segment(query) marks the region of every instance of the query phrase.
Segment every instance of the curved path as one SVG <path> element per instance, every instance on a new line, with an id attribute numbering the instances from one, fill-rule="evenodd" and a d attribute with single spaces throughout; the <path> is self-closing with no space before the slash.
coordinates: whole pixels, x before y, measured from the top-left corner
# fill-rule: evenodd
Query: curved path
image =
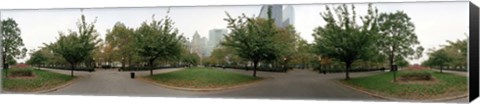
<path id="1" fill-rule="evenodd" d="M 144 96 L 177 97 L 198 97 L 231 98 L 261 98 L 284 99 L 301 99 L 320 100 L 324 99 L 337 100 L 355 100 L 384 101 L 383 99 L 371 96 L 365 94 L 349 88 L 339 83 L 337 80 L 345 77 L 345 73 L 325 74 L 319 74 L 309 70 L 294 70 L 287 73 L 257 72 L 257 76 L 266 77 L 266 80 L 250 85 L 243 87 L 232 89 L 218 91 L 202 92 L 183 91 L 165 88 L 153 85 L 153 84 L 135 79 L 130 79 L 129 72 L 119 72 L 115 70 L 107 70 L 99 69 L 95 72 L 75 72 L 75 75 L 81 78 L 74 83 L 66 87 L 53 92 L 47 93 L 48 94 L 75 95 L 96 95 L 119 96 Z M 359 73 L 350 73 L 351 77 L 358 77 L 381 73 L 383 72 L 363 72 Z M 251 71 L 227 69 L 223 71 L 228 71 L 242 74 L 251 75 Z M 154 70 L 155 74 L 179 70 L 177 67 L 173 69 Z M 141 72 L 135 72 L 137 77 L 149 75 L 149 71 L 143 71 Z M 44 69 L 60 73 L 69 74 L 69 71 Z M 461 99 L 455 102 L 467 102 Z"/>
<path id="2" fill-rule="evenodd" d="M 190 92 L 173 90 L 152 85 L 153 84 L 143 82 L 136 79 L 130 79 L 130 72 L 119 72 L 115 70 L 108 70 L 98 69 L 94 72 L 75 72 L 74 75 L 79 77 L 80 79 L 72 84 L 66 87 L 53 92 L 47 93 L 48 94 L 74 95 L 96 95 L 119 96 L 165 96 L 169 97 L 182 96 L 188 97 L 196 94 Z M 165 69 L 163 70 L 155 70 L 154 73 L 161 73 L 179 70 L 181 69 Z M 149 75 L 149 71 L 144 71 L 142 72 L 136 72 L 136 77 Z M 67 74 L 69 74 L 69 71 L 57 70 L 50 70 L 51 71 Z M 46 69 L 44 70 L 48 70 L 50 69 Z"/>

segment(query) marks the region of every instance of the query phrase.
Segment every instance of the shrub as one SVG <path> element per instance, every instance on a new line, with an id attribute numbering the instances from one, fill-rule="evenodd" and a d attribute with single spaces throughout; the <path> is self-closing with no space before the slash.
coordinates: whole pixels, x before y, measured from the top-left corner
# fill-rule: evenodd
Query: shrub
<path id="1" fill-rule="evenodd" d="M 76 67 L 74 71 L 86 71 L 90 72 L 95 71 L 95 69 L 90 67 Z M 63 70 L 71 70 L 71 67 L 67 66 L 63 67 L 57 66 L 55 67 L 41 67 L 44 68 L 54 69 Z"/>
<path id="2" fill-rule="evenodd" d="M 399 79 L 403 81 L 410 81 L 427 80 L 432 80 L 433 78 L 432 73 L 433 75 L 433 72 L 429 70 L 412 70 L 408 71 L 404 71 L 400 73 L 399 74 Z"/>
<path id="3" fill-rule="evenodd" d="M 180 66 L 166 66 L 150 67 L 136 67 L 132 66 L 121 68 L 119 68 L 119 71 L 147 71 L 151 69 L 156 70 L 160 69 L 175 68 L 181 67 L 185 67 L 187 66 L 183 66 L 179 65 Z"/>
<path id="4" fill-rule="evenodd" d="M 105 69 L 109 69 L 113 67 L 110 65 L 101 65 L 101 68 Z"/>
<path id="5" fill-rule="evenodd" d="M 28 77 L 33 76 L 33 69 L 27 68 L 21 68 L 19 69 L 13 69 L 9 72 L 9 76 L 14 77 Z"/>

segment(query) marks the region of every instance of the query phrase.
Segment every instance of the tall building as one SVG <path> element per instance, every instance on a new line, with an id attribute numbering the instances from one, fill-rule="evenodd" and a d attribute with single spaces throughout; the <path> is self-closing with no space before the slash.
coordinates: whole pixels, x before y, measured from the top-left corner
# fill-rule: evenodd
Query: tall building
<path id="1" fill-rule="evenodd" d="M 220 43 L 224 38 L 224 36 L 228 34 L 228 30 L 226 29 L 213 29 L 209 30 L 209 39 L 207 45 L 207 49 L 206 56 L 210 56 L 213 51 Z"/>
<path id="2" fill-rule="evenodd" d="M 294 19 L 295 21 L 294 14 L 294 10 L 292 5 L 286 5 L 283 11 L 283 19 L 282 17 L 283 22 L 283 26 L 294 25 Z"/>
<path id="3" fill-rule="evenodd" d="M 294 10 L 292 5 L 263 5 L 261 9 L 259 15 L 260 18 L 268 18 L 268 8 L 271 7 L 272 7 L 271 11 L 272 13 L 271 15 L 274 20 L 277 27 L 285 27 L 289 25 L 293 25 L 294 23 Z"/>
<path id="4" fill-rule="evenodd" d="M 201 48 L 199 52 L 200 56 L 207 56 L 208 51 L 207 44 L 207 38 L 206 37 L 202 37 L 201 39 L 200 37 L 200 41 L 199 44 Z"/>
<path id="5" fill-rule="evenodd" d="M 190 51 L 196 53 L 200 56 L 205 56 L 206 44 L 206 39 L 205 37 L 201 37 L 198 32 L 199 31 L 196 31 L 193 36 L 190 44 L 190 49 L 191 47 Z"/>

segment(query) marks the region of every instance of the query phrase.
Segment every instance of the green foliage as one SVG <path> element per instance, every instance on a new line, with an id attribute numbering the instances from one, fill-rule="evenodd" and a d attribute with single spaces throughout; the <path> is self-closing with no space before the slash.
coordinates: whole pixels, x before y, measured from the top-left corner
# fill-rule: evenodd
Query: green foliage
<path id="1" fill-rule="evenodd" d="M 316 56 L 313 52 L 313 45 L 306 42 L 308 41 L 301 39 L 300 38 L 297 42 L 296 46 L 294 46 L 294 53 L 292 59 L 292 63 L 295 64 L 301 64 L 303 69 L 304 68 L 310 63 L 315 60 L 317 60 L 316 57 Z"/>
<path id="2" fill-rule="evenodd" d="M 279 49 L 278 51 L 279 55 L 280 58 L 275 61 L 280 62 L 286 64 L 290 61 L 293 60 L 297 50 L 296 48 L 299 43 L 301 38 L 295 30 L 295 28 L 291 25 L 288 26 L 283 28 L 277 27 L 276 30 L 277 30 L 276 35 L 272 38 L 274 38 L 274 44 L 276 44 Z"/>
<path id="3" fill-rule="evenodd" d="M 17 68 L 10 70 L 8 73 L 9 77 L 26 77 L 33 76 L 33 69 L 29 68 Z"/>
<path id="4" fill-rule="evenodd" d="M 136 29 L 134 33 L 135 45 L 135 52 L 146 60 L 151 67 L 155 66 L 154 61 L 158 59 L 162 59 L 165 60 L 178 58 L 181 53 L 183 48 L 183 44 L 185 40 L 182 36 L 178 34 L 178 30 L 173 26 L 174 22 L 166 15 L 163 20 L 157 21 L 153 19 L 150 23 L 144 22 L 140 27 Z M 153 73 L 151 69 L 151 76 Z"/>
<path id="5" fill-rule="evenodd" d="M 361 18 L 363 25 L 358 25 L 356 21 L 357 17 L 356 13 L 354 9 L 354 5 L 351 6 L 351 10 L 348 10 L 348 8 L 345 4 L 334 9 L 335 16 L 329 6 L 326 6 L 326 12 L 321 13 L 322 18 L 328 23 L 323 26 L 317 27 L 314 31 L 313 35 L 315 39 L 315 49 L 317 54 L 337 59 L 345 63 L 346 67 L 346 79 L 349 79 L 349 71 L 353 62 L 359 59 L 366 59 L 373 55 L 376 51 L 374 46 L 377 35 L 377 29 L 375 24 L 377 16 L 377 10 L 373 9 L 371 5 L 369 5 L 368 14 Z"/>
<path id="6" fill-rule="evenodd" d="M 93 23 L 89 24 L 86 23 L 84 14 L 83 16 L 82 14 L 80 22 L 77 23 L 78 31 L 76 32 L 70 31 L 68 35 L 63 35 L 65 34 L 61 33 L 60 32 L 58 40 L 55 43 L 49 44 L 46 46 L 51 49 L 53 53 L 60 55 L 69 63 L 72 69 L 71 68 L 72 71 L 71 76 L 73 76 L 73 71 L 78 63 L 83 61 L 87 59 L 91 59 L 93 55 L 93 50 L 97 48 L 98 43 L 101 41 L 96 38 L 98 37 L 98 33 L 96 33 L 95 27 Z"/>
<path id="7" fill-rule="evenodd" d="M 122 67 L 124 67 L 127 62 L 130 66 L 136 57 L 138 57 L 138 56 L 135 52 L 135 46 L 134 29 L 130 28 L 126 26 L 122 23 L 121 22 L 117 22 L 112 29 L 107 32 L 105 41 L 108 47 L 104 50 L 111 50 L 111 55 L 110 57 L 111 61 L 117 61 L 122 62 Z M 108 52 L 103 53 L 107 55 Z M 104 59 L 109 59 L 105 57 Z M 106 56 L 104 55 L 99 55 L 102 56 Z"/>
<path id="8" fill-rule="evenodd" d="M 397 65 L 400 67 L 406 67 L 410 65 L 410 63 L 406 60 L 403 58 L 397 58 L 395 62 L 396 62 L 396 66 Z"/>
<path id="9" fill-rule="evenodd" d="M 403 71 L 400 73 L 399 74 L 399 79 L 404 81 L 408 81 L 423 80 L 432 80 L 433 78 L 433 71 L 429 70 L 406 70 L 408 71 Z"/>
<path id="10" fill-rule="evenodd" d="M 221 43 L 222 45 L 233 49 L 236 55 L 240 57 L 253 62 L 254 64 L 254 69 L 253 76 L 256 77 L 256 68 L 259 62 L 264 61 L 270 61 L 275 60 L 280 57 L 280 50 L 279 46 L 275 41 L 275 37 L 278 32 L 275 26 L 274 21 L 271 16 L 271 6 L 268 10 L 268 17 L 267 19 L 251 17 L 252 18 L 246 17 L 243 13 L 243 15 L 236 18 L 232 18 L 228 13 L 226 13 L 228 17 L 224 20 L 228 22 L 228 27 L 231 31 L 230 35 L 225 37 L 226 41 Z"/>
<path id="11" fill-rule="evenodd" d="M 199 63 L 200 61 L 200 56 L 198 54 L 187 52 L 183 52 L 181 58 L 182 56 L 182 60 L 181 61 L 186 63 L 190 65 L 196 66 L 197 65 L 201 63 Z"/>
<path id="12" fill-rule="evenodd" d="M 441 71 L 442 71 L 444 66 L 448 65 L 449 62 L 450 64 L 453 60 L 453 57 L 450 55 L 448 53 L 446 49 L 442 49 L 435 51 L 429 54 L 430 57 L 429 58 L 426 62 L 427 65 L 430 66 L 440 66 Z"/>
<path id="13" fill-rule="evenodd" d="M 250 82 L 256 80 L 260 79 L 258 78 L 253 78 L 255 77 L 248 76 L 241 74 L 223 71 L 221 70 L 205 68 L 195 67 L 191 67 L 193 68 L 189 68 L 178 71 L 160 74 L 159 74 L 152 76 L 150 76 L 146 77 L 154 80 L 159 83 L 165 84 L 171 86 L 189 88 L 213 88 L 226 87 L 241 84 Z"/>
<path id="14" fill-rule="evenodd" d="M 12 64 L 16 64 L 16 60 L 14 59 L 17 59 L 25 57 L 27 50 L 24 46 L 23 40 L 21 37 L 21 31 L 19 27 L 18 29 L 18 23 L 17 25 L 16 21 L 11 18 L 6 19 L 8 20 L 2 20 L 1 27 L 0 27 L 2 31 L 1 30 L 3 36 L 2 37 L 2 50 L 4 54 L 3 55 L 3 62 L 11 65 Z"/>
<path id="15" fill-rule="evenodd" d="M 415 33 L 415 27 L 410 18 L 407 14 L 402 11 L 397 11 L 393 13 L 381 13 L 378 18 L 378 20 L 381 38 L 378 39 L 380 47 L 381 52 L 387 56 L 390 63 L 390 66 L 394 64 L 405 64 L 404 59 L 408 58 L 410 59 L 417 58 L 421 57 L 423 51 L 423 47 L 419 46 L 419 42 Z M 400 62 L 396 61 L 399 60 Z"/>
<path id="16" fill-rule="evenodd" d="M 30 58 L 31 59 L 27 60 L 27 64 L 39 66 L 48 66 L 59 65 L 68 64 L 60 55 L 56 55 L 50 48 L 46 47 L 41 47 L 40 49 L 33 51 L 30 54 Z"/>
<path id="17" fill-rule="evenodd" d="M 231 65 L 233 64 L 234 65 L 244 64 L 245 63 L 243 59 L 237 55 L 235 54 L 233 49 L 228 47 L 218 47 L 213 50 L 212 55 L 205 60 L 207 65 L 217 65 L 221 64 L 226 65 L 226 64 Z"/>
<path id="18" fill-rule="evenodd" d="M 445 65 L 446 66 L 451 66 L 448 68 L 452 68 L 451 65 L 456 70 L 466 71 L 467 65 L 467 57 L 468 49 L 467 51 L 468 45 L 468 37 L 465 39 L 461 39 L 454 41 L 447 40 L 448 45 L 443 45 L 438 49 L 434 49 L 436 48 L 429 49 L 428 57 L 429 57 L 427 61 L 422 62 L 422 65 L 427 66 L 443 69 Z"/>
<path id="19" fill-rule="evenodd" d="M 35 51 L 31 53 L 30 56 L 31 56 L 29 60 L 26 61 L 26 63 L 31 65 L 35 65 L 39 66 L 37 65 L 42 65 L 46 63 L 47 59 L 47 58 L 43 53 L 42 55 L 41 51 Z"/>

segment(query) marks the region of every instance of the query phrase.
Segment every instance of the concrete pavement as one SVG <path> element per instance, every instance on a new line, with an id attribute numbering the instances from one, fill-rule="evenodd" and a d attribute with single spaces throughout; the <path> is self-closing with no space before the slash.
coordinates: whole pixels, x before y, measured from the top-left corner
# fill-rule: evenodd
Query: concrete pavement
<path id="1" fill-rule="evenodd" d="M 118 96 L 144 96 L 167 97 L 183 97 L 234 98 L 256 98 L 279 99 L 299 99 L 322 100 L 353 100 L 386 101 L 383 99 L 371 96 L 344 86 L 338 80 L 345 78 L 345 73 L 338 73 L 320 74 L 316 72 L 308 70 L 294 70 L 287 73 L 261 72 L 257 72 L 257 76 L 266 78 L 266 80 L 250 85 L 243 87 L 225 90 L 205 92 L 199 92 L 185 91 L 170 89 L 153 85 L 153 84 L 141 81 L 137 79 L 130 79 L 130 72 L 119 72 L 116 70 L 108 70 L 98 69 L 94 72 L 75 72 L 75 75 L 80 77 L 81 79 L 67 87 L 47 94 L 74 95 L 95 95 Z M 366 72 L 350 73 L 351 77 L 359 77 L 382 73 L 378 71 L 376 72 Z M 251 75 L 252 71 L 237 70 L 231 69 L 215 69 L 243 74 Z M 182 69 L 175 68 L 171 69 L 154 70 L 155 74 L 180 70 Z M 149 71 L 135 71 L 137 77 L 149 75 Z M 43 69 L 60 73 L 69 74 L 71 72 L 64 70 L 57 70 Z M 467 98 L 452 100 L 452 102 L 468 102 Z"/>

